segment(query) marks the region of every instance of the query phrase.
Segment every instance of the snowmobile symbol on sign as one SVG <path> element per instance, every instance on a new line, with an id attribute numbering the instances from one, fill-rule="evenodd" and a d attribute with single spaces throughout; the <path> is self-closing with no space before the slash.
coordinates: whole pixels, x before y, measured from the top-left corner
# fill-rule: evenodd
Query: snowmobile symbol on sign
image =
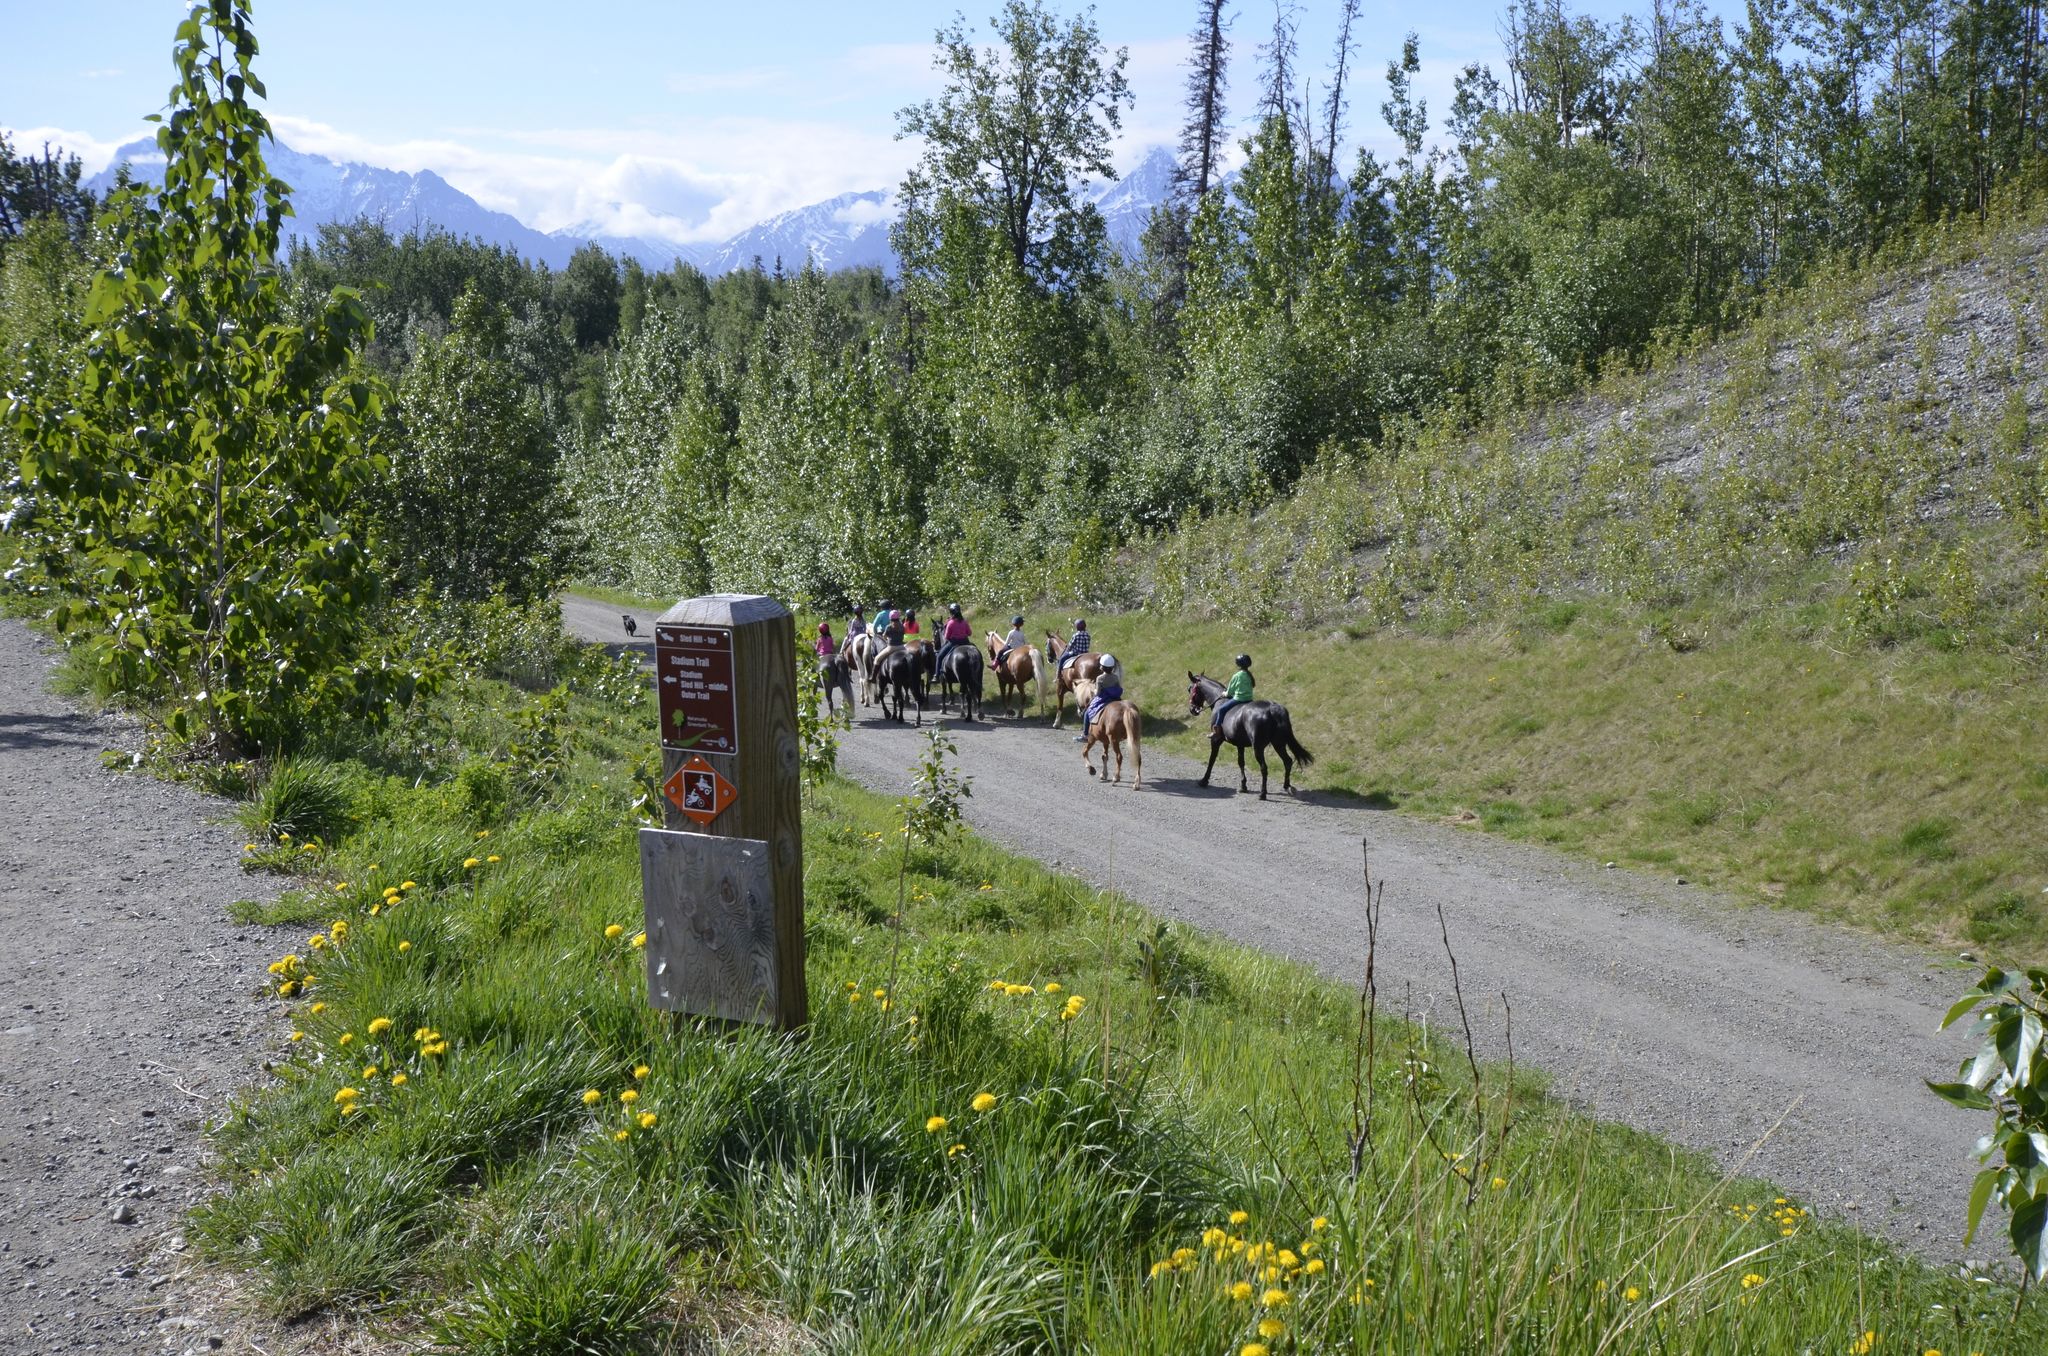
<path id="1" fill-rule="evenodd" d="M 662 791 L 684 816 L 701 825 L 708 825 L 734 802 L 737 789 L 700 756 L 694 756 L 677 769 L 663 784 Z"/>

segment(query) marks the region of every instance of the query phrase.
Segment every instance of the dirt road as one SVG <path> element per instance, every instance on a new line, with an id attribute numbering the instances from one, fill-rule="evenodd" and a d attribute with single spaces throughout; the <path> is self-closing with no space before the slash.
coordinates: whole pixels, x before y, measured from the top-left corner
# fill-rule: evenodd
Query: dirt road
<path id="1" fill-rule="evenodd" d="M 276 886 L 238 871 L 239 836 L 213 822 L 231 807 L 140 773 L 108 773 L 99 762 L 103 749 L 134 747 L 133 726 L 82 714 L 45 690 L 52 659 L 18 621 L 0 619 L 0 1109 L 0 1350 L 7 1353 L 180 1352 L 240 1341 L 243 1321 L 225 1313 L 216 1283 L 193 1284 L 183 1265 L 185 1213 L 209 1188 L 201 1126 L 224 1113 L 226 1094 L 253 1077 L 282 1034 L 275 1008 L 260 999 L 266 964 L 287 942 L 272 929 L 234 925 L 225 912 L 235 898 L 274 892 Z"/>
<path id="2" fill-rule="evenodd" d="M 1512 1005 L 1516 1060 L 1547 1071 L 1558 1094 L 1600 1116 L 1652 1131 L 1793 1189 L 1813 1205 L 1935 1258 L 1958 1258 L 1972 1144 L 1983 1124 L 1928 1094 L 1923 1077 L 1953 1077 L 1967 1037 L 1935 1030 L 1948 1001 L 1975 977 L 1970 966 L 1677 884 L 1581 863 L 1545 850 L 1376 810 L 1307 790 L 1272 800 L 1237 794 L 1219 768 L 1216 789 L 1199 788 L 1200 765 L 1156 751 L 1147 756 L 1142 792 L 1085 780 L 1071 732 L 1000 719 L 967 726 L 950 719 L 973 790 L 967 817 L 987 837 L 1136 899 L 1159 914 L 1304 962 L 1341 981 L 1361 979 L 1364 947 L 1359 842 L 1369 838 L 1374 876 L 1388 882 L 1378 961 L 1381 995 L 1438 1025 L 1457 1021 L 1436 910 L 1442 906 L 1484 1054 L 1502 1054 L 1502 990 Z M 840 770 L 879 791 L 905 791 L 919 735 L 866 712 L 841 742 Z M 627 645 L 618 607 L 569 596 L 563 618 L 574 635 Z M 1295 713 L 1304 741 L 1314 747 L 1314 716 Z M 639 613 L 640 647 L 650 648 L 652 614 Z"/>

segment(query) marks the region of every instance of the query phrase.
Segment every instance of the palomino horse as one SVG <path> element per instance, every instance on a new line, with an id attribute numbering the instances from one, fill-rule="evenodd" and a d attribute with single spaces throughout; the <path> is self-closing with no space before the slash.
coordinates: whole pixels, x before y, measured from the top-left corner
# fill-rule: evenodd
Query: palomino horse
<path id="1" fill-rule="evenodd" d="M 873 667 L 874 659 L 882 647 L 881 638 L 871 632 L 863 632 L 848 639 L 842 651 L 852 673 L 858 675 L 860 680 L 859 701 L 862 707 L 872 705 L 875 699 Z"/>
<path id="2" fill-rule="evenodd" d="M 1034 692 L 1036 704 L 1042 710 L 1044 682 L 1040 653 L 1036 647 L 1028 644 L 1014 648 L 999 662 L 993 657 L 1003 651 L 1003 637 L 994 630 L 986 633 L 992 667 L 997 675 L 1000 702 L 1006 713 L 1010 706 L 1010 695 L 1014 690 L 1018 699 L 1017 717 L 1021 718 L 1027 692 Z"/>
<path id="3" fill-rule="evenodd" d="M 1076 684 L 1083 679 L 1099 678 L 1101 671 L 1100 657 L 1093 653 L 1082 654 L 1070 665 L 1059 663 L 1065 652 L 1065 644 L 1055 633 L 1047 632 L 1048 654 L 1055 668 L 1055 728 L 1061 728 L 1066 694 L 1075 690 Z"/>
<path id="4" fill-rule="evenodd" d="M 1110 759 L 1113 751 L 1116 761 L 1115 781 L 1120 783 L 1126 741 L 1130 747 L 1134 773 L 1133 789 L 1142 788 L 1141 716 L 1135 705 L 1127 700 L 1114 700 L 1104 704 L 1088 727 L 1088 734 L 1083 750 L 1084 768 L 1093 776 L 1092 752 L 1099 744 L 1103 752 L 1101 780 L 1111 780 Z M 1096 696 L 1097 682 L 1095 678 L 1082 678 L 1075 685 L 1076 700 L 1084 713 Z"/>
<path id="5" fill-rule="evenodd" d="M 1251 701 L 1231 708 L 1210 735 L 1211 750 L 1201 785 L 1207 786 L 1220 748 L 1226 743 L 1236 746 L 1240 771 L 1241 791 L 1249 791 L 1245 771 L 1244 750 L 1251 746 L 1262 772 L 1260 799 L 1267 800 L 1268 766 L 1264 752 L 1271 746 L 1283 762 L 1283 790 L 1292 792 L 1291 771 L 1295 762 L 1311 767 L 1314 758 L 1293 734 L 1289 714 L 1284 706 L 1268 701 Z M 1217 703 L 1227 694 L 1222 682 L 1190 671 L 1190 717 Z"/>

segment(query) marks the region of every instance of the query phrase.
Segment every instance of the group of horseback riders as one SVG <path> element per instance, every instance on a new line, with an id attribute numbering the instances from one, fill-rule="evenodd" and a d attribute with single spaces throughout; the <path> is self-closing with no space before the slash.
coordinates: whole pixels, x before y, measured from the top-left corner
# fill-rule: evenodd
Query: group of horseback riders
<path id="1" fill-rule="evenodd" d="M 896 694 L 896 719 L 901 720 L 906 696 L 916 700 L 920 724 L 932 677 L 960 690 L 963 712 L 971 718 L 981 696 L 983 659 L 960 603 L 948 605 L 935 647 L 926 641 L 914 609 L 900 609 L 884 598 L 870 616 L 855 607 L 847 625 L 844 647 L 834 638 L 829 623 L 819 622 L 814 646 L 830 708 L 836 713 L 833 692 L 845 693 L 851 720 L 855 674 L 863 682 L 863 704 L 872 686 L 887 716 L 889 692 Z M 1224 683 L 1190 671 L 1190 716 L 1211 707 L 1209 763 L 1200 783 L 1206 786 L 1222 745 L 1237 746 L 1242 790 L 1249 790 L 1243 760 L 1247 747 L 1256 754 L 1262 773 L 1261 799 L 1265 797 L 1266 748 L 1275 748 L 1283 764 L 1283 788 L 1290 790 L 1293 762 L 1309 765 L 1313 758 L 1294 736 L 1286 707 L 1256 699 L 1251 656 L 1239 653 L 1231 676 Z M 1054 662 L 1057 726 L 1068 690 L 1083 704 L 1081 743 L 1086 761 L 1096 743 L 1104 746 L 1103 778 L 1107 781 L 1112 747 L 1120 781 L 1123 745 L 1128 740 L 1136 754 L 1139 716 L 1124 696 L 1122 665 L 1111 652 L 1095 653 L 1086 618 L 1075 618 L 1067 640 L 1048 632 L 1046 646 Z M 1038 652 L 1024 629 L 1025 617 L 1017 615 L 1006 635 L 988 631 L 988 669 L 997 675 L 1006 709 L 1013 688 L 1022 702 L 1034 685 L 1042 708 L 1044 683 Z M 1115 717 L 1108 732 L 1096 728 L 1107 710 Z"/>

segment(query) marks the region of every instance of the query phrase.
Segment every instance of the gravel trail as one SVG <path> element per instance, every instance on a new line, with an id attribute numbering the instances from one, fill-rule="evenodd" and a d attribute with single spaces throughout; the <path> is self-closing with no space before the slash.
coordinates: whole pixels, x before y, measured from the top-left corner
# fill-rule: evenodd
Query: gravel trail
<path id="1" fill-rule="evenodd" d="M 185 1214 L 208 1190 L 202 1126 L 224 1112 L 226 1094 L 256 1077 L 281 1032 L 274 1014 L 258 997 L 268 964 L 290 939 L 228 921 L 229 902 L 275 890 L 238 870 L 239 836 L 217 823 L 229 805 L 146 775 L 105 771 L 102 750 L 137 746 L 133 725 L 81 713 L 46 690 L 54 658 L 20 622 L 0 618 L 0 998 L 0 1353 L 59 1353 L 251 1350 L 217 1283 L 192 1277 L 182 1258 Z"/>
<path id="2" fill-rule="evenodd" d="M 999 843 L 1126 894 L 1161 915 L 1304 962 L 1341 981 L 1360 982 L 1365 954 L 1359 842 L 1369 837 L 1373 875 L 1388 882 L 1377 963 L 1382 1001 L 1443 1026 L 1458 1021 L 1436 911 L 1441 905 L 1483 1057 L 1504 1054 L 1502 991 L 1512 1006 L 1515 1059 L 1548 1073 L 1555 1093 L 1599 1116 L 1654 1132 L 1795 1191 L 1819 1212 L 1847 1218 L 1935 1260 L 1957 1260 L 1979 1119 L 1928 1094 L 1923 1077 L 1951 1077 L 1969 1042 L 1962 1029 L 1936 1034 L 1946 1004 L 1975 978 L 1974 966 L 1698 889 L 1578 861 L 1548 850 L 1386 812 L 1310 790 L 1274 798 L 1265 803 L 1229 789 L 1220 759 L 1215 788 L 1199 788 L 1200 763 L 1149 750 L 1140 791 L 1084 779 L 1071 732 L 1000 718 L 967 726 L 948 719 L 974 790 L 966 809 L 974 828 Z M 865 712 L 841 741 L 840 770 L 885 793 L 906 791 L 919 735 Z M 583 638 L 650 651 L 653 613 L 638 613 L 640 641 L 627 642 L 617 606 L 566 595 L 564 625 Z M 1315 714 L 1295 711 L 1296 731 L 1315 748 Z"/>

